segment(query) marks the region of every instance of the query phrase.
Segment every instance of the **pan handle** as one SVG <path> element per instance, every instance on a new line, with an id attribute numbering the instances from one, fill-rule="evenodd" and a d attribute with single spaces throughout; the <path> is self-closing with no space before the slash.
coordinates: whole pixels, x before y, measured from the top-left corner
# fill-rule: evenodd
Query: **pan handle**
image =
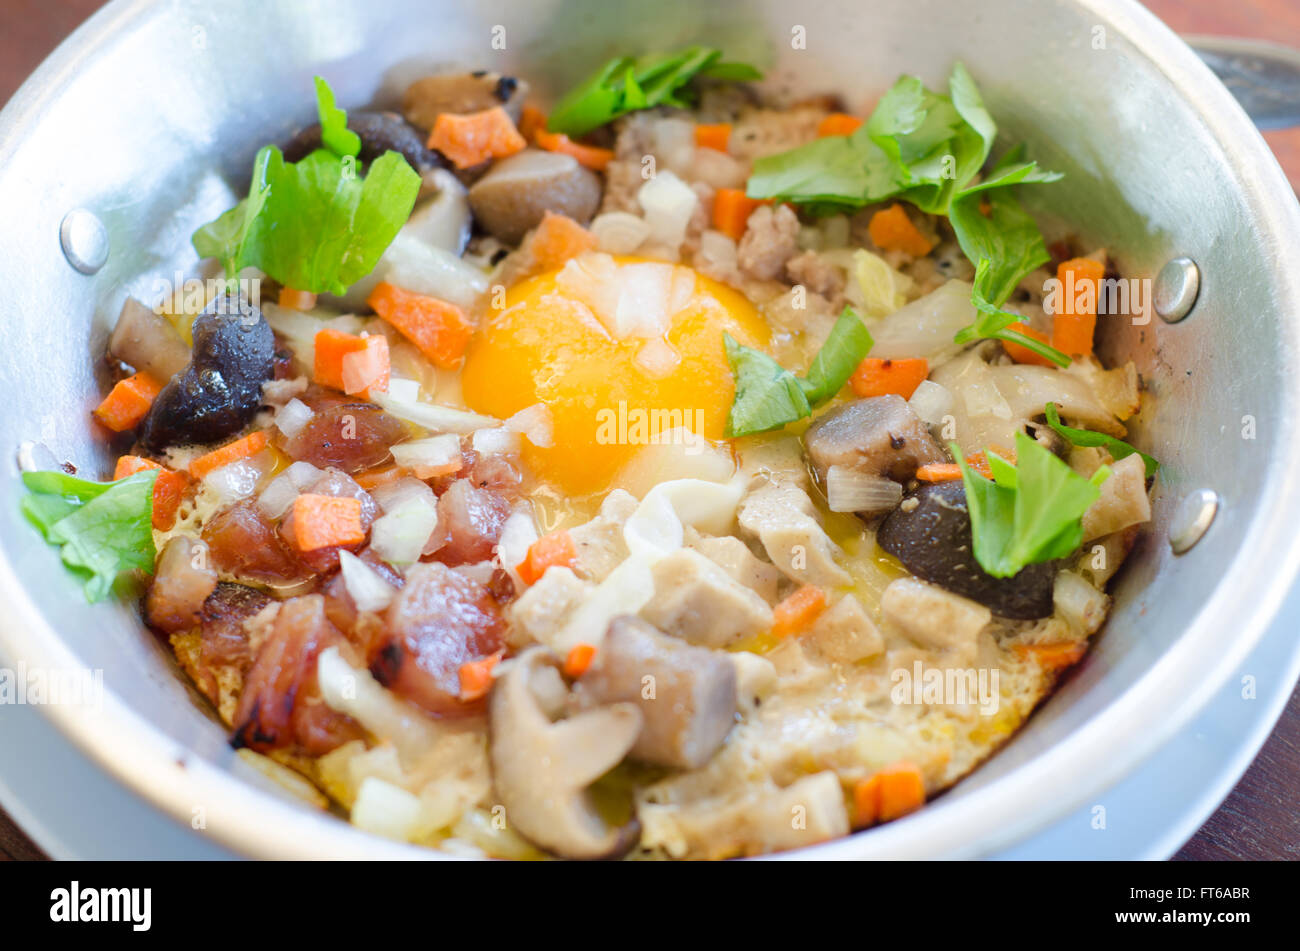
<path id="1" fill-rule="evenodd" d="M 1276 130 L 1300 125 L 1300 50 L 1260 40 L 1212 36 L 1184 36 L 1185 40 L 1226 86 L 1261 130 Z"/>

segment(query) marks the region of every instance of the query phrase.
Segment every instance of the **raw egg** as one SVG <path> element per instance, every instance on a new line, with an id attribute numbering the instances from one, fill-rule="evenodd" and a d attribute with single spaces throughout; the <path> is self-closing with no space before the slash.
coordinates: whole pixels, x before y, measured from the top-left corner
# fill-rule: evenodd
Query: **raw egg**
<path id="1" fill-rule="evenodd" d="M 684 427 L 709 440 L 722 439 L 735 387 L 724 349 L 724 331 L 746 346 L 766 348 L 770 337 L 766 323 L 744 295 L 685 266 L 591 252 L 569 262 L 564 268 L 528 278 L 508 290 L 501 308 L 490 312 L 468 349 L 462 375 L 463 398 L 472 410 L 503 418 L 540 403 L 548 409 L 551 422 L 551 446 L 538 446 L 524 439 L 524 462 L 544 481 L 574 495 L 600 492 L 639 449 L 669 429 Z"/>

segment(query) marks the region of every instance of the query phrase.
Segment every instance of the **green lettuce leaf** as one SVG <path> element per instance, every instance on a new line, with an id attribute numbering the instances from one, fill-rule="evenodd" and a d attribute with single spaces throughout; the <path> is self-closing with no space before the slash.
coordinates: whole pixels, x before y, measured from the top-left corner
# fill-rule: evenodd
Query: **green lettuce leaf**
<path id="1" fill-rule="evenodd" d="M 317 98 L 318 114 L 321 130 L 321 140 L 323 145 L 338 156 L 355 158 L 360 153 L 361 143 L 359 136 L 347 127 L 347 115 L 345 111 L 337 107 L 332 89 L 322 77 L 317 76 L 314 81 Z"/>

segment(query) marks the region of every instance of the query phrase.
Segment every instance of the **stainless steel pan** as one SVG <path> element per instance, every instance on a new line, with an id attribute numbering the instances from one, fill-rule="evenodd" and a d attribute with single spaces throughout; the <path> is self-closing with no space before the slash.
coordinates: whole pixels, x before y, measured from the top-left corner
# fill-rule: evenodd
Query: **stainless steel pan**
<path id="1" fill-rule="evenodd" d="M 1086 242 L 1108 246 L 1128 276 L 1154 277 L 1169 259 L 1186 255 L 1199 265 L 1200 291 L 1190 316 L 1177 324 L 1109 322 L 1105 349 L 1136 359 L 1149 391 L 1136 438 L 1162 460 L 1153 526 L 1118 581 L 1114 615 L 1087 662 L 993 761 L 926 809 L 903 821 L 800 853 L 820 857 L 972 856 L 1018 839 L 1105 791 L 1194 715 L 1260 639 L 1300 566 L 1300 384 L 1298 380 L 1300 207 L 1246 114 L 1191 51 L 1143 8 L 1125 0 L 903 0 L 778 2 L 774 0 L 548 0 L 544 2 L 327 0 L 316 2 L 117 0 L 88 22 L 41 67 L 0 116 L 0 259 L 8 277 L 0 308 L 5 347 L 0 355 L 0 447 L 37 441 L 94 476 L 105 474 L 111 454 L 88 421 L 107 329 L 127 293 L 152 298 L 156 278 L 195 267 L 188 234 L 228 205 L 257 147 L 311 118 L 310 76 L 326 74 L 346 106 L 391 99 L 419 71 L 438 66 L 500 67 L 562 85 L 610 53 L 704 41 L 768 66 L 774 90 L 840 91 L 861 107 L 904 70 L 939 84 L 959 57 L 977 77 L 1008 140 L 1028 140 L 1033 155 L 1068 174 L 1067 184 L 1037 191 L 1043 221 L 1067 221 Z M 143 631 L 132 605 L 87 606 L 55 555 L 18 515 L 16 466 L 0 475 L 0 655 L 10 664 L 103 669 L 106 695 L 101 709 L 49 705 L 40 711 L 124 786 L 185 824 L 202 815 L 207 835 L 244 854 L 283 857 L 434 855 L 371 838 L 337 820 L 279 798 L 241 772 L 220 728 L 197 707 L 162 647 Z M 106 265 L 91 275 L 74 270 L 60 247 L 60 224 L 76 208 L 102 221 L 110 245 Z M 1203 488 L 1218 493 L 1217 516 L 1197 546 L 1175 557 L 1166 538 L 1179 501 Z M 1251 418 L 1257 438 L 1241 438 Z"/>

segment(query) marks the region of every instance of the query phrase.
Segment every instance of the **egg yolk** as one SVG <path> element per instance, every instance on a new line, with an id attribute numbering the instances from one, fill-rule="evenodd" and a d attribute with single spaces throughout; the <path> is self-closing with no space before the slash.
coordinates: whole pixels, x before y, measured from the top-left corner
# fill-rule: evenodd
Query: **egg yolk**
<path id="1" fill-rule="evenodd" d="M 469 346 L 462 372 L 462 394 L 468 407 L 503 419 L 541 402 L 549 409 L 552 425 L 551 446 L 541 448 L 524 439 L 524 461 L 539 478 L 570 494 L 588 494 L 607 488 L 611 480 L 655 432 L 684 425 L 706 439 L 721 440 L 734 394 L 734 381 L 724 350 L 724 331 L 746 346 L 766 348 L 769 338 L 768 326 L 743 294 L 683 266 L 672 266 L 674 281 L 686 283 L 691 293 L 673 295 L 680 306 L 668 314 L 662 335 L 616 337 L 584 302 L 565 292 L 557 270 L 530 278 L 507 290 L 503 308 L 491 312 Z M 617 297 L 620 268 L 638 259 L 617 257 L 610 290 Z"/>

